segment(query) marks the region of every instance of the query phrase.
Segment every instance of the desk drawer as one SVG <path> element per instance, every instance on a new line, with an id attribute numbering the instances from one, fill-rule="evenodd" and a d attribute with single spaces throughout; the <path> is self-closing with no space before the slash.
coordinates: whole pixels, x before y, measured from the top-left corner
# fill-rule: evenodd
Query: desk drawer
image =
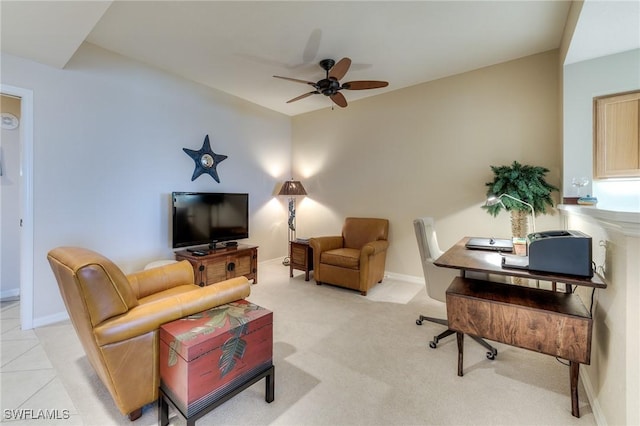
<path id="1" fill-rule="evenodd" d="M 590 364 L 592 319 L 577 295 L 457 277 L 452 282 L 447 292 L 447 312 L 449 328 L 467 334 L 477 336 L 584 364 Z"/>

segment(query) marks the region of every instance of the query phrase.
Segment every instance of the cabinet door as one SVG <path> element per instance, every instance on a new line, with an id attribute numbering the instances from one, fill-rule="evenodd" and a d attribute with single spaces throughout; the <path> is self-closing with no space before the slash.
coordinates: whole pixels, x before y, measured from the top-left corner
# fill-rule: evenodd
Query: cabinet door
<path id="1" fill-rule="evenodd" d="M 594 134 L 595 139 L 594 148 L 594 178 L 640 177 L 640 91 L 629 93 L 607 96 L 594 99 L 594 121 L 595 125 Z"/>
<path id="2" fill-rule="evenodd" d="M 206 280 L 207 285 L 223 281 L 227 278 L 227 265 L 225 256 L 217 259 L 213 259 L 205 263 L 206 268 L 205 270 L 207 279 Z"/>
<path id="3" fill-rule="evenodd" d="M 233 277 L 237 277 L 245 275 L 248 275 L 252 273 L 252 257 L 250 251 L 240 256 L 235 257 L 231 260 L 235 265 L 232 271 L 229 271 L 229 278 Z"/>

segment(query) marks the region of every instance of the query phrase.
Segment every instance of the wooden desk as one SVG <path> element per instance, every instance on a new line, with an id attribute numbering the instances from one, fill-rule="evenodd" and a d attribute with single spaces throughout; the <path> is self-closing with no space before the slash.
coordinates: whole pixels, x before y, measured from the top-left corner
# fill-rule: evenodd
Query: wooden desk
<path id="1" fill-rule="evenodd" d="M 578 296 L 570 291 L 572 285 L 580 285 L 594 288 L 607 288 L 604 281 L 597 273 L 592 279 L 511 269 L 503 269 L 501 265 L 501 254 L 496 252 L 465 249 L 468 236 L 456 244 L 434 262 L 438 266 L 461 270 L 461 277 L 455 278 L 447 292 L 447 312 L 449 328 L 456 331 L 458 347 L 458 375 L 463 376 L 463 339 L 466 334 L 504 343 L 567 359 L 570 366 L 570 387 L 572 402 L 572 414 L 579 418 L 578 393 L 579 363 L 590 364 L 592 325 L 591 315 Z M 566 293 L 465 278 L 466 271 L 470 271 L 548 281 L 564 283 L 568 284 Z"/>
<path id="2" fill-rule="evenodd" d="M 466 249 L 465 245 L 470 237 L 465 237 L 448 250 L 433 263 L 437 266 L 461 270 L 464 277 L 464 271 L 473 271 L 492 274 L 563 283 L 571 285 L 578 285 L 599 288 L 606 288 L 606 284 L 602 278 L 596 273 L 592 278 L 583 278 L 579 277 L 515 269 L 508 269 L 502 268 L 502 255 L 497 252 L 481 250 L 472 250 Z"/>

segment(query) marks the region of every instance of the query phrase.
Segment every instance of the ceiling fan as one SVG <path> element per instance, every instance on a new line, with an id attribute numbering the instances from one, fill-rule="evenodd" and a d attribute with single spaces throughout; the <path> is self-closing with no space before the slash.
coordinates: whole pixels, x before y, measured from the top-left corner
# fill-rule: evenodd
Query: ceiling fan
<path id="1" fill-rule="evenodd" d="M 338 81 L 343 78 L 349 69 L 351 62 L 350 58 L 345 57 L 336 63 L 333 59 L 324 59 L 319 62 L 320 67 L 326 71 L 326 77 L 315 83 L 303 80 L 280 76 L 273 77 L 283 79 L 306 84 L 312 86 L 315 90 L 309 92 L 291 99 L 287 103 L 295 102 L 314 94 L 322 94 L 329 97 L 335 104 L 343 108 L 347 106 L 347 102 L 340 90 L 360 90 L 380 88 L 388 86 L 388 82 L 382 81 L 364 80 L 347 82 L 342 84 Z"/>

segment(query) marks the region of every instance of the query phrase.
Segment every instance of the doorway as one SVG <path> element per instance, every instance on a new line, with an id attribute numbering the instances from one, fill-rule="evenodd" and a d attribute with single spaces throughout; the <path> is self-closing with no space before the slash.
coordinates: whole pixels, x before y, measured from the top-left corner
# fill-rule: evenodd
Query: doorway
<path id="1" fill-rule="evenodd" d="M 28 89 L 5 85 L 0 85 L 0 94 L 20 99 L 20 116 L 18 130 L 19 135 L 18 139 L 20 147 L 18 185 L 19 221 L 19 252 L 18 256 L 19 270 L 20 323 L 23 330 L 33 329 L 33 251 L 34 247 L 33 232 L 33 99 L 33 91 Z M 3 251 L 9 249 L 0 246 Z"/>
<path id="2" fill-rule="evenodd" d="M 19 97 L 10 96 L 1 94 L 1 105 L 2 121 L 0 143 L 0 276 L 0 299 L 4 302 L 18 300 L 20 287 L 20 230 L 19 225 L 20 213 L 19 209 L 20 205 L 19 181 L 20 177 L 20 154 L 21 148 L 19 126 L 21 114 L 20 107 L 21 101 Z"/>

